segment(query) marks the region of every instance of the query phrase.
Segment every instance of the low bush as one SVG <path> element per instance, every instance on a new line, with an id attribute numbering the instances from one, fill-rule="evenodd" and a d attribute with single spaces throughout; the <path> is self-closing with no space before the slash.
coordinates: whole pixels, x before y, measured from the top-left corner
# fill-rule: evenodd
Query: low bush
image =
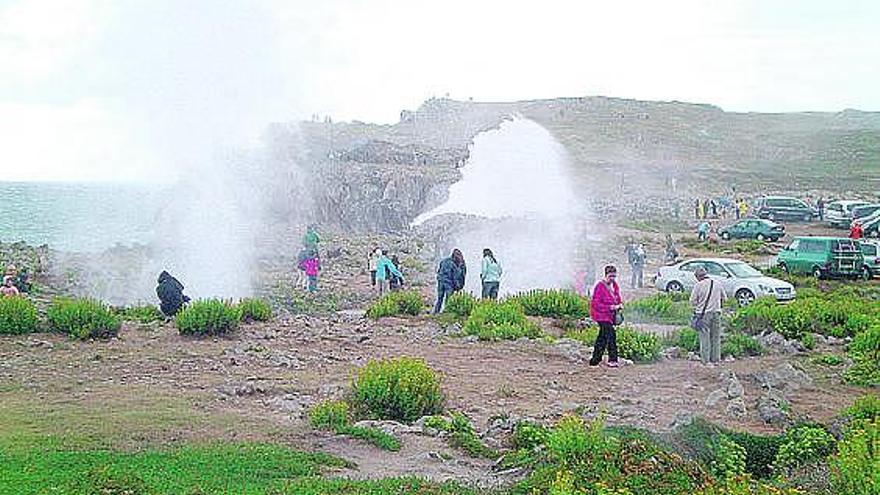
<path id="1" fill-rule="evenodd" d="M 122 320 L 135 322 L 143 324 L 147 324 L 163 320 L 164 316 L 156 305 L 142 304 L 140 305 L 130 306 L 119 308 L 113 308 L 114 314 L 118 315 Z"/>
<path id="2" fill-rule="evenodd" d="M 845 373 L 844 378 L 850 383 L 865 386 L 880 386 L 880 324 L 871 327 L 867 330 L 858 334 L 849 345 L 848 354 L 854 364 Z"/>
<path id="3" fill-rule="evenodd" d="M 745 471 L 756 478 L 768 478 L 773 474 L 772 467 L 777 455 L 779 448 L 784 440 L 783 435 L 758 435 L 745 432 L 738 432 L 726 431 L 726 436 L 741 446 L 745 449 Z"/>
<path id="4" fill-rule="evenodd" d="M 396 451 L 400 449 L 400 443 L 398 439 L 379 429 L 351 425 L 351 411 L 348 404 L 343 401 L 326 401 L 316 405 L 309 411 L 309 421 L 313 428 L 331 431 L 363 440 L 385 450 Z"/>
<path id="5" fill-rule="evenodd" d="M 47 311 L 47 320 L 50 328 L 54 331 L 64 333 L 76 338 L 84 340 L 90 338 L 105 338 L 117 335 L 121 323 L 118 317 L 112 314 L 108 307 L 99 301 L 90 299 L 74 299 L 60 298 L 54 300 Z"/>
<path id="6" fill-rule="evenodd" d="M 761 344 L 753 337 L 739 332 L 726 334 L 722 343 L 721 350 L 722 356 L 732 356 L 738 358 L 748 356 L 757 356 L 762 354 L 763 348 Z"/>
<path id="7" fill-rule="evenodd" d="M 38 319 L 36 308 L 30 300 L 24 297 L 4 297 L 0 296 L 0 334 L 18 334 L 31 333 L 37 331 Z"/>
<path id="8" fill-rule="evenodd" d="M 746 463 L 747 453 L 745 448 L 731 439 L 725 433 L 717 436 L 716 440 L 712 448 L 713 460 L 711 467 L 713 474 L 720 478 L 724 478 L 743 475 L 746 471 Z"/>
<path id="9" fill-rule="evenodd" d="M 471 313 L 477 303 L 477 299 L 472 294 L 462 291 L 458 291 L 447 297 L 445 303 L 443 313 L 450 314 L 459 319 L 466 319 Z"/>
<path id="10" fill-rule="evenodd" d="M 810 350 L 814 349 L 816 344 L 814 335 L 811 333 L 804 333 L 800 339 L 801 344 L 803 345 L 805 349 Z"/>
<path id="11" fill-rule="evenodd" d="M 349 405 L 343 401 L 325 401 L 313 406 L 309 412 L 309 421 L 312 427 L 317 429 L 336 430 L 346 426 L 350 423 L 351 417 L 351 413 Z"/>
<path id="12" fill-rule="evenodd" d="M 692 309 L 689 302 L 681 299 L 679 295 L 660 293 L 644 298 L 629 301 L 625 306 L 625 315 L 630 321 L 672 324 L 687 324 L 692 316 Z"/>
<path id="13" fill-rule="evenodd" d="M 837 355 L 831 354 L 824 354 L 817 357 L 812 360 L 813 363 L 824 366 L 838 366 L 844 363 L 843 358 Z"/>
<path id="14" fill-rule="evenodd" d="M 589 317 L 590 312 L 590 304 L 588 299 L 569 290 L 549 289 L 539 289 L 517 294 L 509 299 L 518 302 L 525 315 L 547 317 L 561 319 L 577 319 Z"/>
<path id="15" fill-rule="evenodd" d="M 215 299 L 193 301 L 175 316 L 175 323 L 181 335 L 222 335 L 237 329 L 240 317 L 238 308 L 227 302 Z"/>
<path id="16" fill-rule="evenodd" d="M 831 483 L 835 494 L 869 494 L 874 495 L 880 493 L 880 447 L 880 419 L 876 418 L 872 420 L 861 423 L 859 428 L 851 429 L 844 438 L 837 444 L 837 452 L 831 461 Z"/>
<path id="17" fill-rule="evenodd" d="M 547 432 L 543 448 L 530 458 L 533 469 L 527 477 L 513 487 L 512 494 L 546 493 L 553 494 L 614 494 L 661 493 L 665 495 L 689 495 L 709 482 L 709 477 L 701 467 L 665 450 L 655 443 L 645 439 L 633 438 L 623 441 L 605 431 L 601 419 L 588 424 L 577 416 L 566 416 Z"/>
<path id="18" fill-rule="evenodd" d="M 407 315 L 416 316 L 422 313 L 425 306 L 424 300 L 419 292 L 414 290 L 408 290 L 404 291 L 395 291 L 387 293 L 369 307 L 366 313 L 368 317 L 375 319 L 391 316 L 402 315 Z"/>
<path id="19" fill-rule="evenodd" d="M 760 298 L 748 306 L 740 308 L 731 319 L 731 324 L 734 329 L 751 334 L 757 334 L 763 331 L 777 331 L 788 339 L 801 339 L 805 334 L 815 333 L 840 337 L 856 335 L 877 324 L 880 313 L 880 302 L 849 296 L 839 292 L 830 295 L 815 291 L 802 291 L 799 295 L 798 299 L 788 304 L 779 304 L 772 298 Z"/>
<path id="20" fill-rule="evenodd" d="M 618 351 L 620 357 L 638 362 L 651 362 L 659 358 L 661 350 L 660 339 L 654 334 L 639 331 L 627 325 L 616 327 L 616 332 Z M 580 341 L 584 345 L 590 346 L 594 344 L 599 331 L 598 327 L 589 327 L 585 329 L 571 330 L 565 333 L 565 337 Z"/>
<path id="21" fill-rule="evenodd" d="M 671 335 L 665 342 L 666 344 L 678 347 L 689 352 L 699 352 L 699 336 L 696 330 L 690 327 L 683 327 Z"/>
<path id="22" fill-rule="evenodd" d="M 813 425 L 802 425 L 793 428 L 786 432 L 773 464 L 774 469 L 782 471 L 816 462 L 824 459 L 834 451 L 835 443 L 835 438 L 822 427 Z"/>
<path id="23" fill-rule="evenodd" d="M 450 423 L 450 434 L 449 442 L 452 447 L 462 450 L 472 457 L 476 458 L 497 459 L 500 455 L 498 451 L 487 446 L 480 441 L 475 432 L 469 418 L 463 414 L 455 412 L 452 416 Z"/>
<path id="24" fill-rule="evenodd" d="M 532 450 L 546 442 L 548 433 L 548 429 L 541 425 L 526 421 L 516 423 L 511 440 L 514 448 L 519 449 Z"/>
<path id="25" fill-rule="evenodd" d="M 240 321 L 244 322 L 259 321 L 269 321 L 272 317 L 272 309 L 266 301 L 255 298 L 242 298 L 237 305 L 240 316 Z"/>
<path id="26" fill-rule="evenodd" d="M 501 302 L 487 301 L 482 301 L 475 306 L 463 327 L 463 333 L 467 335 L 475 335 L 481 340 L 515 340 L 523 337 L 534 338 L 541 336 L 541 331 L 536 325 L 527 319 L 520 305 L 514 301 L 509 300 Z"/>
<path id="27" fill-rule="evenodd" d="M 852 420 L 861 421 L 872 421 L 880 417 L 880 396 L 869 394 L 856 399 L 853 405 L 844 410 L 843 415 Z"/>
<path id="28" fill-rule="evenodd" d="M 424 416 L 442 412 L 443 396 L 440 389 L 440 378 L 422 359 L 401 357 L 392 359 L 371 361 L 357 372 L 353 380 L 352 395 L 352 404 L 359 416 L 374 419 L 390 419 L 409 423 Z"/>

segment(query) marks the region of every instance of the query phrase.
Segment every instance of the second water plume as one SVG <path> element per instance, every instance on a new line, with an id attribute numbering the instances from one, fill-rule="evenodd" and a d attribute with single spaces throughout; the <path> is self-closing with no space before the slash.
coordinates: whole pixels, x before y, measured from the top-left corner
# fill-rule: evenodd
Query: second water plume
<path id="1" fill-rule="evenodd" d="M 569 158 L 563 146 L 543 127 L 531 120 L 516 118 L 502 123 L 498 129 L 482 133 L 474 138 L 468 161 L 462 169 L 462 179 L 450 187 L 448 201 L 417 218 L 414 223 L 418 225 L 437 217 L 453 214 L 466 215 L 477 218 L 456 221 L 461 228 L 453 227 L 447 237 L 438 239 L 438 250 L 446 256 L 453 247 L 459 247 L 465 255 L 469 268 L 467 289 L 477 293 L 480 284 L 479 273 L 482 249 L 487 247 L 493 250 L 505 269 L 500 292 L 509 293 L 541 287 L 567 287 L 573 278 L 575 246 L 591 217 L 584 203 L 575 194 L 569 169 Z"/>

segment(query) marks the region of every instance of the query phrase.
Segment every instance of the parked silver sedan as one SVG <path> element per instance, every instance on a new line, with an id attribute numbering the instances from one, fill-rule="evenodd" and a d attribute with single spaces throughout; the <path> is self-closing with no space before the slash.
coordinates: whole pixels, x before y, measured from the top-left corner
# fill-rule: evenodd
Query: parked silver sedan
<path id="1" fill-rule="evenodd" d="M 796 291 L 792 284 L 775 278 L 766 276 L 762 273 L 749 265 L 739 260 L 723 258 L 700 258 L 683 261 L 674 265 L 661 267 L 656 275 L 655 286 L 658 290 L 669 292 L 690 292 L 696 282 L 694 273 L 699 266 L 705 267 L 710 277 L 723 286 L 727 294 L 736 298 L 741 305 L 750 304 L 756 297 L 767 296 L 773 296 L 779 301 L 786 301 L 793 300 L 796 296 Z"/>

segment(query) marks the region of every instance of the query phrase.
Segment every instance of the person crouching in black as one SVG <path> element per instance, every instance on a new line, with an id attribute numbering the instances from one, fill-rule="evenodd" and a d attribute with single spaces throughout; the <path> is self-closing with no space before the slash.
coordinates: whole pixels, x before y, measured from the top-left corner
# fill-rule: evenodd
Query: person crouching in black
<path id="1" fill-rule="evenodd" d="M 156 290 L 157 295 L 160 300 L 160 310 L 168 317 L 172 317 L 182 308 L 185 303 L 189 302 L 190 298 L 183 294 L 184 286 L 174 277 L 166 271 L 162 271 L 158 278 L 158 284 Z"/>

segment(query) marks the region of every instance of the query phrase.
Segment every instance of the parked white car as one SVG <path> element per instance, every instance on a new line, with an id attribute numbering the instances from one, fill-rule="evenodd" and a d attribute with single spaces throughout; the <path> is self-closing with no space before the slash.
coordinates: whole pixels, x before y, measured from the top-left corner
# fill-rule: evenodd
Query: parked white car
<path id="1" fill-rule="evenodd" d="M 852 220 L 852 209 L 871 204 L 867 201 L 855 200 L 839 200 L 828 203 L 825 208 L 825 220 L 832 226 L 840 228 L 848 228 Z"/>
<path id="2" fill-rule="evenodd" d="M 658 290 L 669 292 L 690 292 L 695 284 L 696 280 L 694 273 L 699 266 L 705 267 L 710 277 L 723 286 L 728 296 L 735 297 L 741 305 L 746 305 L 752 302 L 756 297 L 767 296 L 773 296 L 779 301 L 791 301 L 797 296 L 794 286 L 788 282 L 767 276 L 746 263 L 736 259 L 718 258 L 699 258 L 684 261 L 674 265 L 661 267 L 656 275 L 655 286 Z"/>

